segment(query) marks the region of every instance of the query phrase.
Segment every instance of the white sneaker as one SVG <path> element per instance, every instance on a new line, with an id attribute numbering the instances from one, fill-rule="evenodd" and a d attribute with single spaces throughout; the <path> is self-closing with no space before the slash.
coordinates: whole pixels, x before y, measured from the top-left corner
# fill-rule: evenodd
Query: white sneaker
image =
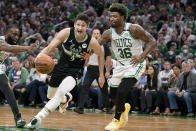
<path id="1" fill-rule="evenodd" d="M 72 99 L 72 97 L 71 92 L 70 94 L 69 92 L 65 95 L 67 100 L 66 99 L 66 103 L 61 103 L 59 106 L 59 112 L 63 114 L 64 113 L 66 112 L 66 108 L 67 108 L 69 103 Z M 68 97 L 67 98 L 67 96 L 68 96 Z"/>
<path id="2" fill-rule="evenodd" d="M 41 119 L 39 117 L 35 117 L 30 121 L 29 125 L 28 123 L 26 127 L 30 129 L 39 129 L 41 125 Z"/>

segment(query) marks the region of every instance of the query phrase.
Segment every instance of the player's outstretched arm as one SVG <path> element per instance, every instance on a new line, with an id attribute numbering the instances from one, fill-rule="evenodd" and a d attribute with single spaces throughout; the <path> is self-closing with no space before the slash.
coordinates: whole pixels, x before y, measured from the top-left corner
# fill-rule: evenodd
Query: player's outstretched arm
<path id="1" fill-rule="evenodd" d="M 39 57 L 45 55 L 50 55 L 48 54 L 56 48 L 56 47 L 67 39 L 70 33 L 70 28 L 66 28 L 66 29 L 61 30 L 54 38 L 47 47 L 46 47 L 39 53 L 37 57 Z"/>
<path id="2" fill-rule="evenodd" d="M 0 40 L 0 51 L 2 51 L 14 53 L 18 53 L 28 51 L 29 53 L 33 53 L 35 48 L 35 46 L 34 45 L 30 46 L 26 46 L 12 45 L 8 44 L 6 41 L 2 40 Z"/>
<path id="3" fill-rule="evenodd" d="M 145 31 L 140 25 L 134 24 L 131 26 L 130 27 L 130 32 L 132 36 L 133 37 L 137 39 L 139 39 L 143 41 L 144 41 L 145 47 L 146 47 L 144 51 L 139 57 L 137 56 L 133 56 L 131 60 L 131 64 L 136 65 L 150 53 L 156 48 L 157 44 L 157 43 L 151 34 Z"/>
<path id="4" fill-rule="evenodd" d="M 99 74 L 100 72 L 99 81 L 99 86 L 102 87 L 103 87 L 105 81 L 104 74 L 104 54 L 102 50 L 101 51 L 101 47 L 96 39 L 92 37 L 91 41 L 90 42 L 88 50 L 93 50 L 94 53 L 98 56 L 99 68 Z"/>

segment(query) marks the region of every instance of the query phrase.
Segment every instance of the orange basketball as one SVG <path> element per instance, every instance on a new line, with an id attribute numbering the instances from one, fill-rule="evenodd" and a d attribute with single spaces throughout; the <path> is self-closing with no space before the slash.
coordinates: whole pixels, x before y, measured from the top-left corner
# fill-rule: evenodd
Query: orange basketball
<path id="1" fill-rule="evenodd" d="M 49 56 L 42 56 L 37 58 L 36 57 L 35 63 L 35 67 L 37 71 L 43 74 L 47 74 L 51 72 L 53 69 L 55 64 L 54 63 L 53 59 Z"/>

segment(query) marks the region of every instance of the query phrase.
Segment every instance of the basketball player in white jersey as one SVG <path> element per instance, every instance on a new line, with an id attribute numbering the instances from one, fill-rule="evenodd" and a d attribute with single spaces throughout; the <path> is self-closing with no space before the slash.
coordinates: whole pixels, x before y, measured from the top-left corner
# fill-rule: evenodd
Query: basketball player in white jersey
<path id="1" fill-rule="evenodd" d="M 154 38 L 140 26 L 136 24 L 126 23 L 125 21 L 127 16 L 128 10 L 126 6 L 122 4 L 118 3 L 114 3 L 109 7 L 110 12 L 110 16 L 111 28 L 105 31 L 99 41 L 99 42 L 102 45 L 109 41 L 110 39 L 112 48 L 117 60 L 117 65 L 113 71 L 113 75 L 110 81 L 110 86 L 117 86 L 118 88 L 116 99 L 116 106 L 115 115 L 111 122 L 105 127 L 105 130 L 117 130 L 121 127 L 125 125 L 128 120 L 128 114 L 131 106 L 127 103 L 125 104 L 126 99 L 128 94 L 128 89 L 133 87 L 141 75 L 144 71 L 146 67 L 145 57 L 155 48 L 157 44 Z M 143 42 L 146 48 L 143 52 Z"/>
<path id="2" fill-rule="evenodd" d="M 7 77 L 5 72 L 6 70 L 5 63 L 4 65 L 4 60 L 8 57 L 10 53 L 16 53 L 28 51 L 29 53 L 33 53 L 35 48 L 35 46 L 34 45 L 30 46 L 21 46 L 17 45 L 18 40 L 19 38 L 20 32 L 18 28 L 15 25 L 9 26 L 5 35 L 6 36 L 0 36 L 0 84 L 0 89 L 2 93 L 3 93 L 7 100 L 9 104 L 14 115 L 15 122 L 17 127 L 20 128 L 24 127 L 25 123 L 26 124 L 25 120 L 21 118 L 21 115 L 19 111 L 17 106 L 15 97 L 13 91 L 11 91 L 10 87 L 9 89 Z"/>

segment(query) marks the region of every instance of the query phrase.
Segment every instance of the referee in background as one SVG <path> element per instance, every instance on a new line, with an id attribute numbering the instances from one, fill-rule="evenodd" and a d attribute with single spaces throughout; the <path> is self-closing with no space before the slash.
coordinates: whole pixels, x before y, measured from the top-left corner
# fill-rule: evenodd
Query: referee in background
<path id="1" fill-rule="evenodd" d="M 87 66 L 87 71 L 84 80 L 82 88 L 80 89 L 80 93 L 79 98 L 78 107 L 74 109 L 74 111 L 80 114 L 83 114 L 84 112 L 84 105 L 86 100 L 88 96 L 89 91 L 92 83 L 94 80 L 95 78 L 98 82 L 99 74 L 99 69 L 98 58 L 96 54 L 94 54 L 89 57 L 89 58 Z M 104 53 L 104 55 L 106 63 L 104 70 L 105 74 L 105 80 L 106 78 L 104 85 L 101 89 L 103 102 L 104 106 L 105 109 L 106 107 L 106 113 L 108 114 L 112 114 L 110 107 L 109 100 L 108 86 L 107 79 L 110 75 L 111 65 L 111 53 L 108 45 L 107 44 L 103 44 L 105 45 L 101 46 L 102 50 Z M 100 29 L 96 28 L 95 27 L 92 31 L 92 36 L 98 39 L 101 37 L 101 33 Z"/>

